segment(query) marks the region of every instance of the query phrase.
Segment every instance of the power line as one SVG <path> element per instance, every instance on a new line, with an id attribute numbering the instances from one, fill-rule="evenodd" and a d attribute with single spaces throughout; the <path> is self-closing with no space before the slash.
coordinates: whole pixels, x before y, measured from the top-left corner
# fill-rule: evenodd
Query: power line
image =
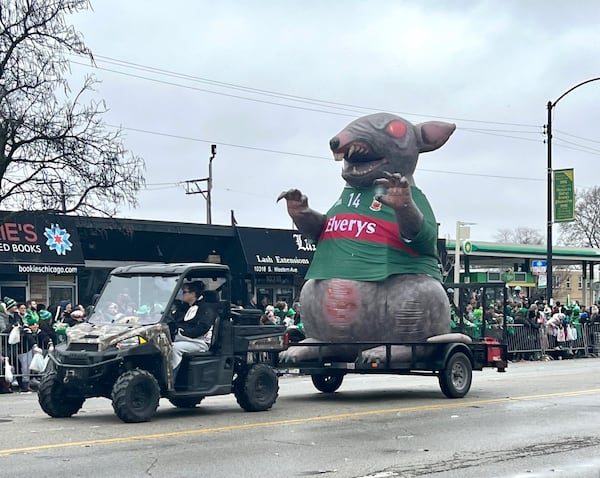
<path id="1" fill-rule="evenodd" d="M 155 74 L 208 84 L 224 88 L 304 103 L 361 114 L 366 111 L 381 111 L 381 108 L 376 108 L 324 100 L 244 86 L 176 72 L 95 54 L 95 58 L 103 62 L 132 69 L 144 71 Z M 514 126 L 526 128 L 534 128 L 538 131 L 529 131 L 483 128 L 461 127 L 461 131 L 483 134 L 520 140 L 538 142 L 538 139 L 516 136 L 512 134 L 543 134 L 539 125 L 480 120 L 405 112 L 395 112 L 401 115 L 426 117 L 440 119 L 504 126 Z M 130 77 L 172 86 L 249 101 L 340 116 L 354 117 L 354 115 L 269 101 L 171 82 L 73 61 L 72 63 Z M 122 129 L 178 139 L 207 143 L 216 143 L 231 147 L 307 158 L 329 160 L 328 157 L 289 152 L 229 143 L 225 143 L 135 128 L 122 127 Z M 544 181 L 539 179 L 484 174 L 418 169 L 425 172 L 497 178 L 498 179 Z M 558 140 L 576 147 L 572 147 L 561 145 L 561 147 L 591 154 L 600 153 L 600 151 L 577 143 L 557 138 Z M 563 134 L 579 139 L 596 143 L 600 142 L 562 132 Z M 158 183 L 152 186 L 180 187 L 182 183 L 175 183 L 171 185 Z"/>
<path id="2" fill-rule="evenodd" d="M 567 132 L 555 129 L 553 130 L 555 133 L 558 132 L 567 136 L 568 136 L 585 141 L 596 143 L 600 144 L 600 140 L 596 140 L 579 136 L 568 133 Z"/>
<path id="3" fill-rule="evenodd" d="M 314 112 L 330 114 L 338 116 L 350 117 L 354 118 L 355 115 L 340 113 L 333 111 L 329 111 L 295 105 L 291 105 L 253 98 L 246 97 L 202 88 L 170 82 L 153 78 L 143 76 L 100 67 L 94 67 L 97 69 L 135 78 L 142 79 L 156 83 L 183 88 L 195 91 L 203 92 L 242 100 L 277 106 Z M 85 64 L 73 61 L 70 63 L 86 66 Z"/>
<path id="4" fill-rule="evenodd" d="M 318 99 L 240 85 L 182 73 L 100 55 L 94 56 L 101 61 L 118 66 L 207 84 L 225 88 L 273 97 L 315 105 L 338 109 L 362 115 L 365 111 L 378 111 L 382 109 Z M 544 134 L 540 131 L 540 126 L 520 123 L 511 123 L 451 117 L 405 112 L 397 112 L 397 114 L 445 119 L 456 121 L 471 122 L 509 126 L 515 126 L 531 128 L 535 128 L 539 131 L 498 130 L 478 128 L 460 128 L 464 131 L 530 141 L 536 140 L 516 136 L 508 135 L 501 133 L 530 134 Z M 245 100 L 286 107 L 341 116 L 353 117 L 353 115 L 345 114 L 332 111 L 309 108 L 257 99 L 178 84 L 132 74 L 121 71 L 104 68 L 74 61 L 73 63 L 87 67 L 96 68 L 114 73 L 173 86 Z M 600 143 L 599 141 L 562 132 L 563 134 L 579 139 L 596 143 Z M 589 147 L 574 142 L 569 143 L 575 146 L 585 148 Z M 575 148 L 568 148 L 576 151 L 592 152 Z"/>
<path id="5" fill-rule="evenodd" d="M 95 58 L 108 63 L 128 68 L 140 70 L 197 82 L 206 83 L 221 87 L 245 91 L 294 101 L 303 102 L 337 109 L 354 108 L 351 110 L 346 110 L 361 114 L 367 111 L 378 111 L 389 110 L 389 108 L 378 108 L 330 101 L 294 95 L 238 85 L 180 73 L 103 56 L 95 54 Z M 72 63 L 87 67 L 94 68 L 114 73 L 169 85 L 215 94 L 280 106 L 298 108 L 294 105 L 288 105 L 234 95 L 190 86 L 156 79 L 78 62 L 72 60 Z M 539 129 L 541 125 L 518 123 L 501 122 L 435 115 L 407 112 L 391 112 L 396 114 L 410 116 L 476 123 L 507 126 L 516 126 Z M 329 111 L 315 110 L 308 109 L 312 111 L 349 116 Z"/>

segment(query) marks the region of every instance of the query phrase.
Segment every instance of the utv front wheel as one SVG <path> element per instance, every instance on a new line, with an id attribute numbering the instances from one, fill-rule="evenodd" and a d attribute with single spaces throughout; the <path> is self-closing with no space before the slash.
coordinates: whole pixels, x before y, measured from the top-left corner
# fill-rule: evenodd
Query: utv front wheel
<path id="1" fill-rule="evenodd" d="M 239 405 L 245 410 L 250 412 L 259 411 L 264 411 L 270 409 L 277 399 L 279 387 L 278 382 L 278 378 L 272 368 L 265 364 L 258 364 L 251 367 L 246 373 L 240 374 L 234 383 L 234 394 Z"/>
<path id="2" fill-rule="evenodd" d="M 81 408 L 86 398 L 80 396 L 69 394 L 66 388 L 61 382 L 58 377 L 56 371 L 52 370 L 44 375 L 39 386 L 38 395 L 38 401 L 43 411 L 50 416 L 54 418 L 63 418 L 70 417 L 78 412 Z"/>
<path id="3" fill-rule="evenodd" d="M 160 394 L 160 388 L 158 383 L 154 376 L 148 371 L 140 369 L 134 369 L 125 372 L 119 376 L 114 385 L 112 391 L 112 405 L 115 413 L 123 422 L 130 423 L 135 423 L 149 421 L 157 409 L 159 404 Z"/>

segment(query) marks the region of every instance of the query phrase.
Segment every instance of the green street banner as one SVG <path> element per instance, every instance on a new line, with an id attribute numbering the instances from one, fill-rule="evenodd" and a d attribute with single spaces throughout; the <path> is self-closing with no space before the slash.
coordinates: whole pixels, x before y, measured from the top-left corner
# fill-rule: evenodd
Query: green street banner
<path id="1" fill-rule="evenodd" d="M 570 222 L 575 220 L 574 179 L 574 169 L 561 169 L 554 171 L 554 222 Z"/>

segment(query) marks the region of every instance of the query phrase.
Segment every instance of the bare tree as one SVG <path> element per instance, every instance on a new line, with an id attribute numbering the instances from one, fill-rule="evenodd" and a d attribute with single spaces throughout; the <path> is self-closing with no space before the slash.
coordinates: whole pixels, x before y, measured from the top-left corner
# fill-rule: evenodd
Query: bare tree
<path id="1" fill-rule="evenodd" d="M 109 129 L 101 119 L 107 108 L 103 101 L 88 100 L 88 104 L 83 104 L 87 95 L 91 95 L 96 80 L 88 76 L 78 91 L 72 94 L 65 76 L 69 68 L 68 54 L 85 55 L 93 62 L 92 52 L 84 45 L 80 34 L 66 21 L 67 15 L 91 8 L 90 0 L 0 0 L 0 203 L 3 209 L 55 211 L 69 213 L 114 215 L 122 204 L 137 205 L 136 194 L 145 183 L 143 177 L 144 161 L 124 148 L 121 129 Z"/>
<path id="2" fill-rule="evenodd" d="M 596 248 L 600 247 L 600 187 L 596 186 L 586 190 L 576 192 L 575 201 L 575 220 L 571 222 L 563 223 L 559 225 L 561 243 L 569 246 L 582 247 L 591 247 Z"/>
<path id="3" fill-rule="evenodd" d="M 494 237 L 498 242 L 510 244 L 519 244 L 540 245 L 545 243 L 545 236 L 539 231 L 528 227 L 520 226 L 513 230 L 509 229 L 500 229 Z"/>

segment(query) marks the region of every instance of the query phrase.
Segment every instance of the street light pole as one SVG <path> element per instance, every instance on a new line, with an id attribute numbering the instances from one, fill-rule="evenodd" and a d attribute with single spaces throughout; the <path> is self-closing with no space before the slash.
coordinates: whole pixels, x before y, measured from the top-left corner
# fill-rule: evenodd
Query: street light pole
<path id="1" fill-rule="evenodd" d="M 547 106 L 547 123 L 546 127 L 547 143 L 547 235 L 546 272 L 547 304 L 553 306 L 553 272 L 552 268 L 553 250 L 553 182 L 552 155 L 552 110 L 561 99 L 574 90 L 588 83 L 600 80 L 600 76 L 582 82 L 572 87 L 557 98 L 554 102 L 548 101 Z"/>

